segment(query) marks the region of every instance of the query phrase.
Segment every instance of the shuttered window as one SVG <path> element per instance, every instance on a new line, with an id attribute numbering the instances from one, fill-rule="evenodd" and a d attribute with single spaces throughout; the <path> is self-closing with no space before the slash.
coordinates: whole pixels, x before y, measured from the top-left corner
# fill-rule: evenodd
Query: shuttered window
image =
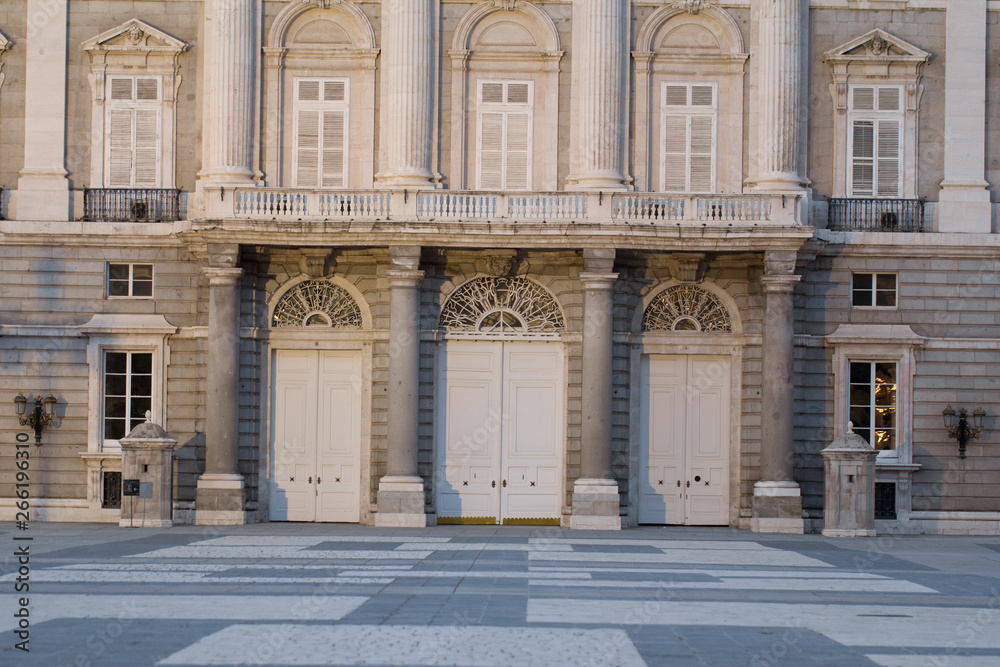
<path id="1" fill-rule="evenodd" d="M 110 76 L 108 80 L 107 109 L 105 136 L 106 167 L 105 174 L 106 187 L 137 188 L 155 188 L 161 185 L 161 83 L 159 77 L 123 76 Z"/>
<path id="2" fill-rule="evenodd" d="M 711 192 L 715 190 L 717 115 L 716 86 L 710 83 L 664 83 L 661 100 L 662 118 L 661 128 L 662 190 L 668 192 Z"/>
<path id="3" fill-rule="evenodd" d="M 347 148 L 346 133 L 348 114 L 348 82 L 344 79 L 311 79 L 299 78 L 295 80 L 294 145 L 294 187 L 345 187 L 347 176 Z"/>
<path id="4" fill-rule="evenodd" d="M 856 86 L 851 88 L 850 101 L 850 113 L 849 154 L 850 158 L 848 192 L 851 197 L 869 197 L 892 198 L 901 196 L 901 176 L 903 112 L 901 106 L 901 88 L 897 86 Z"/>
<path id="5" fill-rule="evenodd" d="M 532 98 L 532 82 L 506 81 L 489 82 L 480 82 L 479 99 L 478 165 L 478 188 L 486 190 L 527 190 L 531 181 Z"/>

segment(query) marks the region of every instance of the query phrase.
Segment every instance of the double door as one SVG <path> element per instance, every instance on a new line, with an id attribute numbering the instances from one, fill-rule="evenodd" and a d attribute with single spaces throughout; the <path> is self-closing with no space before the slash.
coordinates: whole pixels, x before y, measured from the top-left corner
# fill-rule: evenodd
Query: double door
<path id="1" fill-rule="evenodd" d="M 274 521 L 358 522 L 360 518 L 361 385 L 362 375 L 360 351 L 276 351 L 274 360 L 273 404 L 271 448 L 270 518 Z"/>
<path id="2" fill-rule="evenodd" d="M 650 355 L 642 358 L 641 378 L 640 477 L 638 522 L 648 524 L 729 525 L 730 384 L 730 356 Z"/>
<path id="3" fill-rule="evenodd" d="M 436 459 L 437 515 L 439 523 L 530 524 L 558 524 L 561 513 L 565 410 L 563 402 L 563 349 L 559 343 L 507 341 L 449 341 L 442 347 L 439 358 L 439 395 L 436 421 Z"/>

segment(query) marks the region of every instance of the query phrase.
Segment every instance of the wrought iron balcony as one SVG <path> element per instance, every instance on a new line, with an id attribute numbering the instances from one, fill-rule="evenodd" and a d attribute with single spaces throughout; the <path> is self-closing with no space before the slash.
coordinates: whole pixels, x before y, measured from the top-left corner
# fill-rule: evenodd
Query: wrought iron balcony
<path id="1" fill-rule="evenodd" d="M 179 189 L 118 188 L 84 189 L 84 220 L 89 221 L 118 222 L 162 222 L 179 220 Z"/>
<path id="2" fill-rule="evenodd" d="M 195 218 L 304 223 L 334 221 L 452 222 L 494 224 L 525 223 L 565 223 L 723 226 L 764 224 L 799 226 L 807 223 L 801 198 L 778 195 L 700 195 L 644 193 L 544 192 L 499 192 L 440 190 L 413 192 L 394 190 L 321 190 L 282 188 L 246 188 L 233 191 L 207 190 L 207 209 Z"/>
<path id="3" fill-rule="evenodd" d="M 832 198 L 828 200 L 829 212 L 829 229 L 835 231 L 919 232 L 923 231 L 924 201 L 919 199 L 872 199 L 850 198 Z"/>

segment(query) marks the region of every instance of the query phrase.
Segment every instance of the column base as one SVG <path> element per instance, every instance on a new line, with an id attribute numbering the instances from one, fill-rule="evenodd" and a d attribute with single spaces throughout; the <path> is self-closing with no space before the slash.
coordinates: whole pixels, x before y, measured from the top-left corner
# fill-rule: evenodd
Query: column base
<path id="1" fill-rule="evenodd" d="M 802 501 L 798 484 L 793 481 L 761 481 L 754 485 L 753 514 L 750 524 L 751 532 L 766 533 L 804 534 L 804 522 L 802 518 Z"/>
<path id="2" fill-rule="evenodd" d="M 247 523 L 246 514 L 243 507 L 243 476 L 238 474 L 205 474 L 200 476 L 197 483 L 195 513 L 195 525 L 243 525 Z"/>
<path id="3" fill-rule="evenodd" d="M 153 520 L 147 519 L 148 520 L 138 519 L 132 522 L 128 519 L 119 519 L 119 527 L 130 528 L 169 528 L 173 526 L 173 521 L 169 520 L 163 520 L 157 519 Z"/>
<path id="4" fill-rule="evenodd" d="M 576 480 L 572 496 L 572 513 L 569 519 L 569 528 L 584 530 L 621 530 L 621 520 L 619 510 L 619 492 L 616 480 L 606 479 L 581 478 Z"/>
<path id="5" fill-rule="evenodd" d="M 623 174 L 611 170 L 601 170 L 603 171 L 592 172 L 570 176 L 567 180 L 571 183 L 574 190 L 585 191 L 627 191 Z"/>
<path id="6" fill-rule="evenodd" d="M 377 495 L 377 504 L 378 510 L 375 516 L 375 527 L 401 527 L 422 528 L 434 524 L 425 512 L 424 480 L 416 476 L 385 476 L 380 479 Z"/>
<path id="7" fill-rule="evenodd" d="M 941 232 L 988 234 L 992 232 L 992 206 L 986 182 L 962 183 L 944 181 L 941 185 L 937 207 L 937 226 L 936 231 Z"/>
<path id="8" fill-rule="evenodd" d="M 856 530 L 830 529 L 823 529 L 821 532 L 824 537 L 876 537 L 876 530 L 864 530 L 860 529 Z"/>
<path id="9" fill-rule="evenodd" d="M 8 212 L 8 218 L 13 220 L 58 221 L 74 221 L 72 206 L 72 195 L 65 172 L 31 171 L 26 170 L 21 172 L 16 193 L 14 193 L 12 210 Z"/>

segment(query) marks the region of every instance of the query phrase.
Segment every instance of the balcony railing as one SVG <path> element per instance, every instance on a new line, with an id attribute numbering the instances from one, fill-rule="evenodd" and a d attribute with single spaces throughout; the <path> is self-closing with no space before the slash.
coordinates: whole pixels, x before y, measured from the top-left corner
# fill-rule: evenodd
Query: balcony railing
<path id="1" fill-rule="evenodd" d="M 831 198 L 828 203 L 829 209 L 829 229 L 835 231 L 919 232 L 923 231 L 924 201 L 917 199 L 881 199 Z"/>
<path id="2" fill-rule="evenodd" d="M 250 188 L 233 190 L 206 189 L 207 208 L 197 218 L 313 223 L 335 221 L 451 222 L 492 224 L 531 223 L 650 224 L 676 225 L 684 223 L 726 227 L 745 224 L 806 225 L 803 199 L 791 196 L 757 194 L 747 195 L 686 195 L 638 193 L 559 192 L 499 192 L 432 190 L 416 192 L 401 190 L 319 190 L 284 188 Z"/>
<path id="3" fill-rule="evenodd" d="M 171 189 L 101 188 L 103 189 L 84 189 L 84 220 L 89 221 L 118 222 L 158 222 L 179 220 L 179 189 Z"/>

